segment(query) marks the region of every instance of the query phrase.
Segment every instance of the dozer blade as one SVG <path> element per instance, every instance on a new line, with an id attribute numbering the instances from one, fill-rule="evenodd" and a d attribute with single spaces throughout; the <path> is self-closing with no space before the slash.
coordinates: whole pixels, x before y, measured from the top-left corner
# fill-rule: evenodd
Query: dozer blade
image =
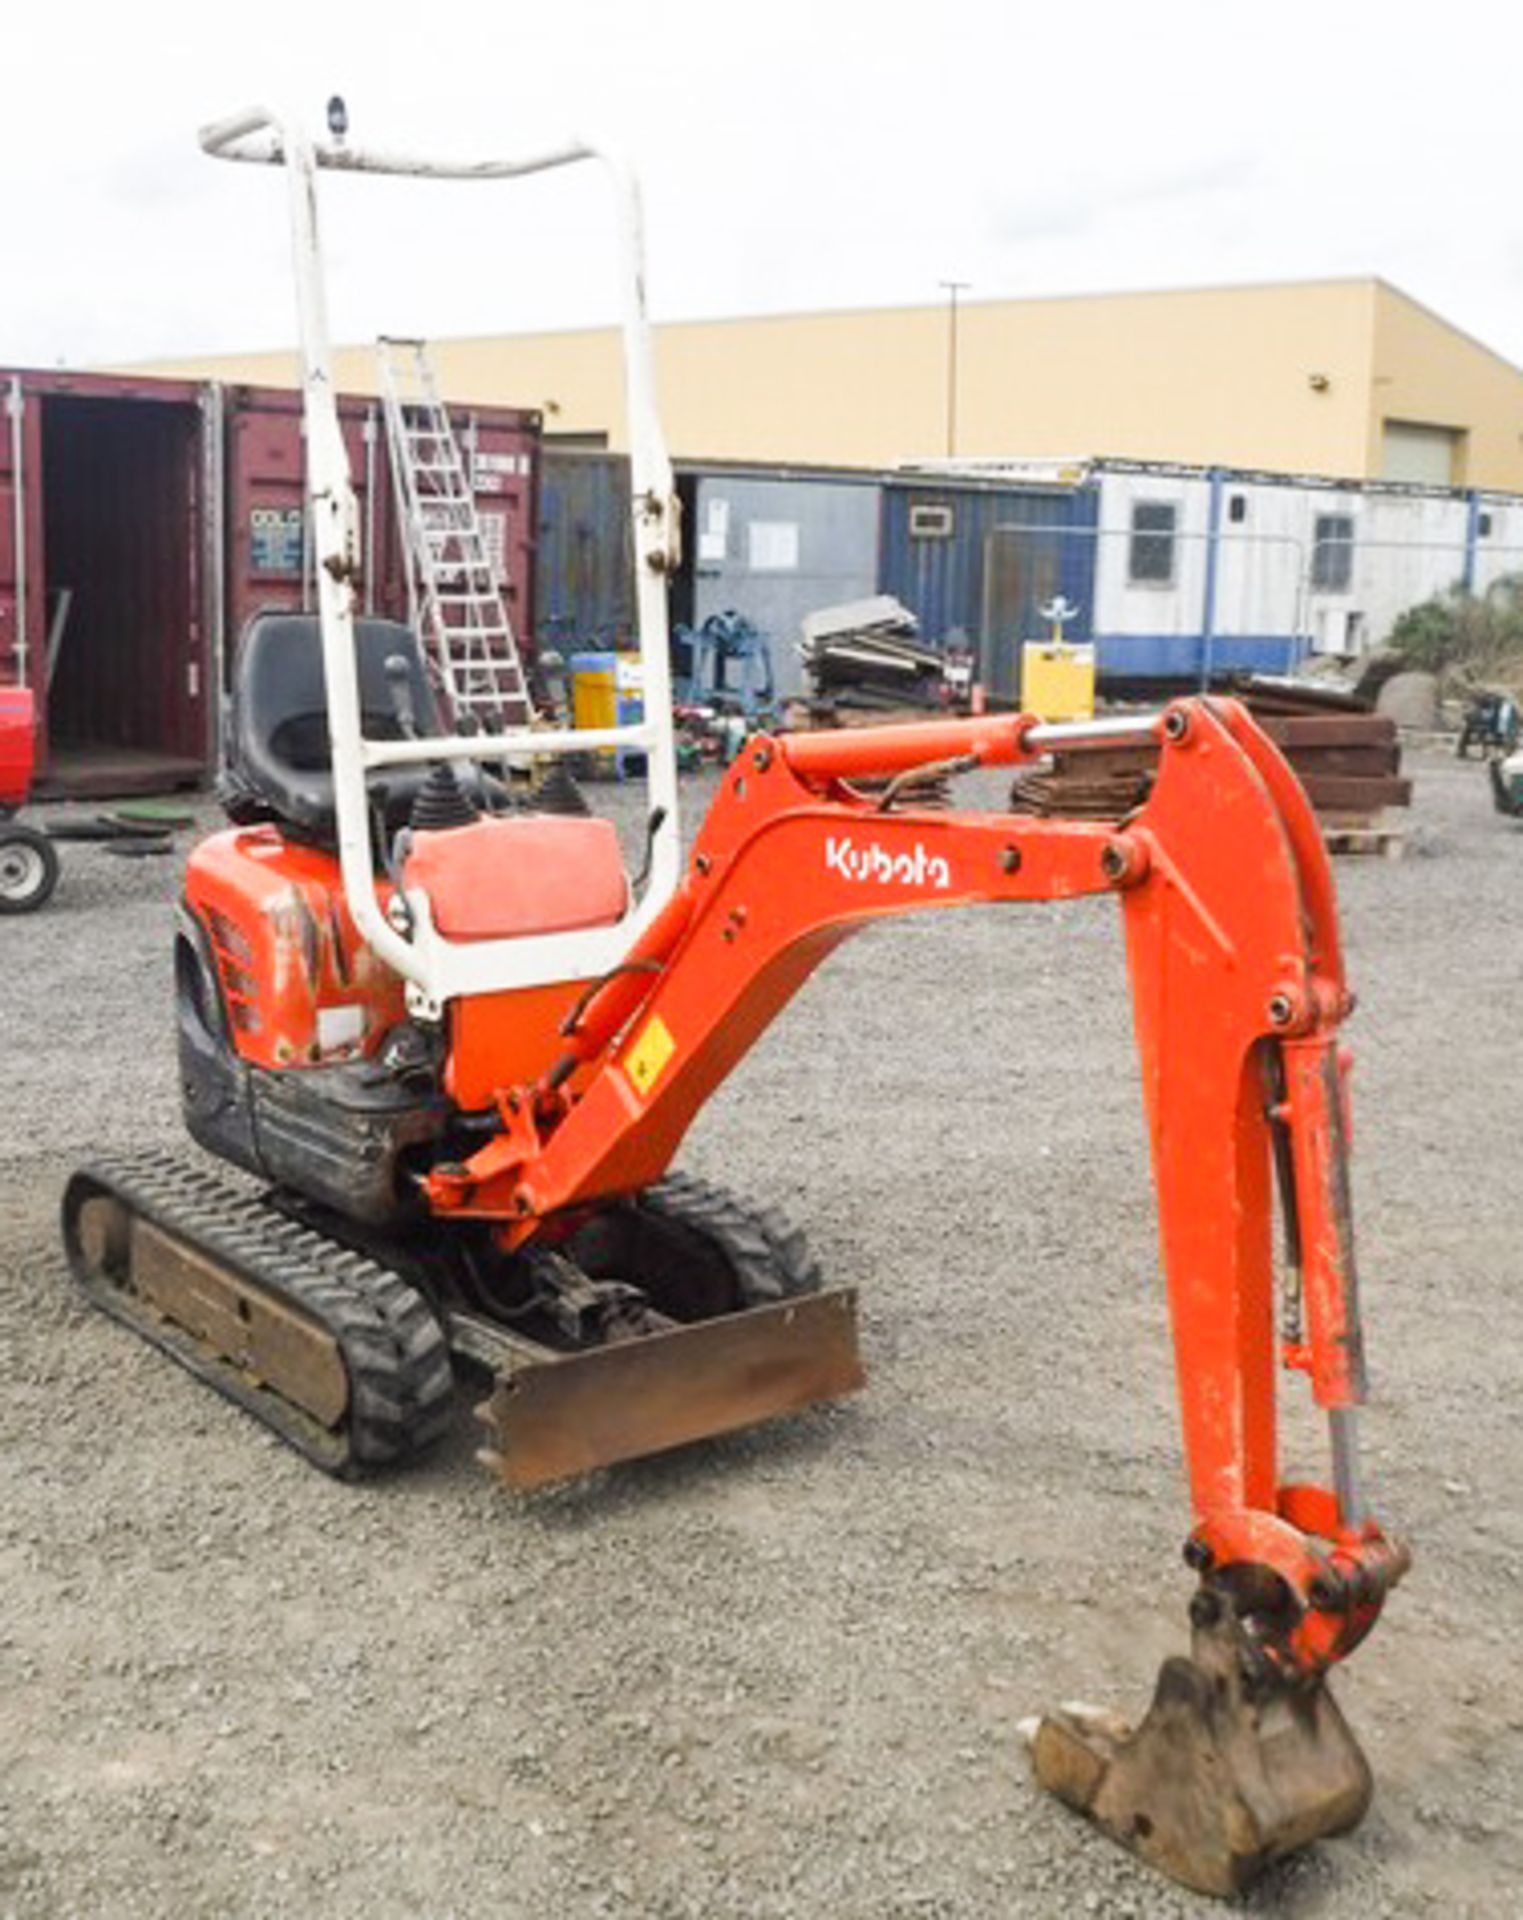
<path id="1" fill-rule="evenodd" d="M 858 1346 L 855 1290 L 840 1288 L 501 1371 L 490 1399 L 477 1410 L 493 1437 L 478 1458 L 514 1488 L 532 1488 L 741 1428 L 852 1393 L 865 1383 Z"/>
<path id="2" fill-rule="evenodd" d="M 1322 1680 L 1293 1683 L 1271 1675 L 1255 1683 L 1243 1676 L 1256 1657 L 1238 1622 L 1231 1617 L 1195 1631 L 1191 1656 L 1164 1661 L 1148 1713 L 1135 1732 L 1115 1716 L 1072 1705 L 1039 1720 L 1032 1736 L 1032 1763 L 1038 1781 L 1148 1863 L 1198 1892 L 1226 1896 L 1244 1891 L 1271 1863 L 1313 1841 L 1355 1827 L 1368 1807 L 1373 1787 L 1368 1763 Z"/>

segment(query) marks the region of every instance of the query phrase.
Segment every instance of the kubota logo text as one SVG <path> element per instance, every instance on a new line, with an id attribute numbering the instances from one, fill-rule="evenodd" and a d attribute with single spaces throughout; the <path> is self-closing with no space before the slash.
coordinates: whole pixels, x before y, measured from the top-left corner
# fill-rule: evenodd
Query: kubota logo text
<path id="1" fill-rule="evenodd" d="M 914 885 L 946 890 L 951 885 L 949 864 L 945 857 L 930 855 L 918 841 L 909 852 L 893 854 L 877 843 L 859 845 L 849 836 L 828 836 L 824 855 L 826 868 L 853 882 Z"/>

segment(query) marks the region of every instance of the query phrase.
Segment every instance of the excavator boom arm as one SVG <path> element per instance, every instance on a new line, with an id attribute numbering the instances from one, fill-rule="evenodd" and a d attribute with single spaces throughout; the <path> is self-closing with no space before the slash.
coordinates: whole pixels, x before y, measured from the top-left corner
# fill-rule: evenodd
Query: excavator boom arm
<path id="1" fill-rule="evenodd" d="M 683 885 L 625 962 L 577 1009 L 564 1057 L 539 1085 L 504 1096 L 504 1130 L 468 1162 L 431 1176 L 435 1209 L 497 1220 L 511 1245 L 537 1237 L 601 1197 L 640 1189 L 662 1177 L 697 1111 L 822 959 L 861 925 L 907 911 L 1116 893 L 1126 934 L 1195 1525 L 1189 1551 L 1200 1569 L 1251 1568 L 1276 1622 L 1266 1652 L 1287 1672 L 1318 1674 L 1363 1636 L 1405 1560 L 1366 1515 L 1354 1448 L 1353 1412 L 1364 1392 L 1337 1027 L 1348 1011 L 1328 865 L 1308 802 L 1279 756 L 1234 702 L 1179 702 L 1156 723 L 1161 767 L 1149 801 L 1122 825 L 937 810 L 914 804 L 914 776 L 1029 759 L 1043 737 L 1029 716 L 754 741 L 730 771 L 692 851 Z M 1305 1372 L 1332 1428 L 1332 1485 L 1281 1483 L 1277 1443 L 1277 1383 L 1282 1364 Z M 1272 1225 L 1277 1167 L 1305 1327 L 1277 1335 Z"/>

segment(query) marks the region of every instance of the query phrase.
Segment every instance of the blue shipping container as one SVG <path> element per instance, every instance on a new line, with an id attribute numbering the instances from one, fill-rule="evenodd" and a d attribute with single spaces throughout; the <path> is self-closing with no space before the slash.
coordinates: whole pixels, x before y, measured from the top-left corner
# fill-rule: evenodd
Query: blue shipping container
<path id="1" fill-rule="evenodd" d="M 1088 638 L 1094 602 L 1095 540 L 1089 535 L 1064 539 L 1065 531 L 1095 527 L 1099 495 L 1090 485 L 1057 489 L 960 484 L 895 477 L 883 485 L 880 586 L 915 612 L 923 638 L 934 644 L 967 645 L 977 654 L 979 676 L 990 692 L 1013 700 L 1019 688 L 1020 645 L 1050 632 L 1039 609 L 1059 594 L 1079 611 L 1066 628 L 1069 639 Z"/>

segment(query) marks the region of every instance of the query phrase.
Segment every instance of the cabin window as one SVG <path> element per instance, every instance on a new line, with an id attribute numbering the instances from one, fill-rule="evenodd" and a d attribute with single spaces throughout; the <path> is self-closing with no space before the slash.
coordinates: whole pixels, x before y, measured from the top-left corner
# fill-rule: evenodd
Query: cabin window
<path id="1" fill-rule="evenodd" d="M 919 503 L 911 505 L 909 512 L 909 533 L 911 538 L 922 539 L 946 539 L 952 536 L 954 529 L 953 508 L 948 505 Z"/>
<path id="2" fill-rule="evenodd" d="M 1178 507 L 1172 502 L 1138 501 L 1132 506 L 1128 572 L 1130 584 L 1170 586 L 1174 583 L 1177 519 Z"/>
<path id="3" fill-rule="evenodd" d="M 1348 591 L 1351 585 L 1354 532 L 1354 518 L 1347 514 L 1316 515 L 1314 524 L 1311 584 L 1313 590 L 1339 593 Z"/>

